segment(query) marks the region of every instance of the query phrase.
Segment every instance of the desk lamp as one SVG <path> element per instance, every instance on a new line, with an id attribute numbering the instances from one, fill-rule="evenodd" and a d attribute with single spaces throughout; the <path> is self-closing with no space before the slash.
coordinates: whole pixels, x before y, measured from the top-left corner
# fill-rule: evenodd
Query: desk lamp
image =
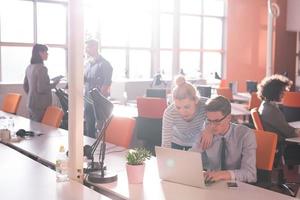
<path id="1" fill-rule="evenodd" d="M 113 104 L 100 93 L 98 89 L 94 88 L 90 92 L 91 99 L 93 104 L 95 118 L 96 120 L 96 126 L 98 135 L 96 140 L 91 147 L 90 157 L 91 157 L 93 164 L 94 159 L 94 155 L 97 148 L 100 143 L 99 164 L 99 170 L 92 170 L 88 174 L 88 180 L 94 183 L 109 183 L 117 180 L 117 175 L 115 174 L 110 174 L 106 169 L 104 166 L 105 152 L 106 148 L 105 137 L 105 133 L 108 126 L 112 118 L 112 116 Z"/>

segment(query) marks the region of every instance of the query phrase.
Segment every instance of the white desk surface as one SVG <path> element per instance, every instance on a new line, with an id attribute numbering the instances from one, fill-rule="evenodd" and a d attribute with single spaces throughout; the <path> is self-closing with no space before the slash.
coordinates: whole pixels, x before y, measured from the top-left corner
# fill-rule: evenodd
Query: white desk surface
<path id="1" fill-rule="evenodd" d="M 63 145 L 67 150 L 68 146 L 68 131 L 63 129 L 56 128 L 45 125 L 41 123 L 35 122 L 23 117 L 9 114 L 4 112 L 0 112 L 0 116 L 11 116 L 14 120 L 15 124 L 15 128 L 17 131 L 20 127 L 26 130 L 33 130 L 36 135 L 33 137 L 27 137 L 18 142 L 14 142 L 8 141 L 4 143 L 26 154 L 34 157 L 41 162 L 46 164 L 54 168 L 56 160 L 56 156 L 60 146 Z M 105 161 L 113 163 L 120 158 L 118 156 L 122 154 L 123 157 L 125 157 L 126 152 L 123 147 L 119 147 L 115 145 L 107 143 L 107 149 L 106 154 L 110 156 L 106 156 Z M 84 136 L 84 144 L 92 145 L 95 139 L 88 137 Z M 115 166 L 114 170 L 119 170 L 118 166 Z M 98 159 L 97 149 L 95 155 Z M 37 134 L 41 134 L 43 135 L 38 136 Z"/>
<path id="2" fill-rule="evenodd" d="M 246 116 L 250 115 L 250 111 L 248 110 L 246 105 L 244 104 L 235 103 L 231 103 L 231 114 L 234 116 Z"/>
<path id="3" fill-rule="evenodd" d="M 56 183 L 56 172 L 50 169 L 12 149 L 0 143 L 0 162 L 1 160 L 0 169 L 0 199 L 7 200 L 47 200 L 90 200 L 95 199 L 100 200 L 106 200 L 108 198 L 75 181 L 71 180 L 67 182 Z"/>
<path id="4" fill-rule="evenodd" d="M 289 126 L 290 125 L 295 128 L 300 128 L 300 121 L 295 121 L 293 122 L 289 122 Z"/>
<path id="5" fill-rule="evenodd" d="M 89 183 L 100 189 L 104 190 L 122 199 L 139 200 L 182 200 L 186 199 L 191 200 L 207 199 L 236 200 L 275 200 L 290 200 L 294 198 L 261 188 L 244 183 L 238 182 L 238 188 L 229 188 L 226 186 L 226 182 L 219 182 L 212 185 L 207 188 L 203 189 L 165 181 L 159 179 L 157 168 L 156 160 L 155 158 L 147 162 L 145 170 L 144 184 L 128 184 L 126 171 L 119 172 L 117 182 L 106 184 L 97 184 Z"/>
<path id="6" fill-rule="evenodd" d="M 233 94 L 233 100 L 240 102 L 248 103 L 251 97 L 250 93 L 246 92 L 242 93 L 239 93 Z"/>

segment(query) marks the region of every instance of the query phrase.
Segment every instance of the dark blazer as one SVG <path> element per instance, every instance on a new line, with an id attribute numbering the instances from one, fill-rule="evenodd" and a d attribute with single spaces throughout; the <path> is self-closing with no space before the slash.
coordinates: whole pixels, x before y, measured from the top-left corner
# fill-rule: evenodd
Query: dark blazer
<path id="1" fill-rule="evenodd" d="M 25 91 L 28 95 L 27 106 L 29 110 L 30 116 L 32 113 L 34 117 L 29 117 L 36 121 L 41 121 L 43 115 L 47 107 L 51 105 L 52 103 L 52 96 L 51 89 L 55 87 L 55 85 L 54 84 L 50 84 L 50 80 L 48 75 L 48 71 L 46 67 L 42 64 L 32 64 L 27 67 L 25 75 L 23 87 Z"/>
<path id="2" fill-rule="evenodd" d="M 274 102 L 264 101 L 263 101 L 259 107 L 259 111 L 263 125 L 265 130 L 268 131 L 274 132 L 278 134 L 280 140 L 284 140 L 284 138 L 295 137 L 296 137 L 295 128 L 289 125 L 280 109 L 279 108 Z"/>

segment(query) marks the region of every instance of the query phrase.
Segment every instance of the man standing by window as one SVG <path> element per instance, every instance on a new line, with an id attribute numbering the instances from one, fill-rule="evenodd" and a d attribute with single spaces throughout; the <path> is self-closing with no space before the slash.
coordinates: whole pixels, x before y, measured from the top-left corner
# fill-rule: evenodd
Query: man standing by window
<path id="1" fill-rule="evenodd" d="M 89 91 L 94 88 L 98 88 L 102 95 L 106 97 L 109 96 L 111 83 L 112 83 L 112 75 L 113 69 L 110 63 L 105 59 L 98 53 L 98 41 L 92 39 L 87 41 L 86 42 L 86 46 L 87 62 L 85 66 L 84 77 L 85 91 L 84 93 L 85 97 L 89 97 Z M 85 101 L 84 104 L 84 111 L 85 125 L 86 129 L 85 131 L 85 135 L 95 138 L 96 137 L 95 118 L 93 109 L 93 105 Z"/>

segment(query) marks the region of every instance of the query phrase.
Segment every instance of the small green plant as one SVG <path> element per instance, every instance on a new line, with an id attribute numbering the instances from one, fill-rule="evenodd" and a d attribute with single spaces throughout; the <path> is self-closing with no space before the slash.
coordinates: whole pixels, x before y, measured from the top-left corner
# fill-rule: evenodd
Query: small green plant
<path id="1" fill-rule="evenodd" d="M 127 162 L 127 164 L 132 165 L 142 165 L 146 159 L 150 159 L 152 154 L 150 154 L 152 153 L 144 148 L 136 148 L 134 149 L 130 149 L 126 156 Z"/>

